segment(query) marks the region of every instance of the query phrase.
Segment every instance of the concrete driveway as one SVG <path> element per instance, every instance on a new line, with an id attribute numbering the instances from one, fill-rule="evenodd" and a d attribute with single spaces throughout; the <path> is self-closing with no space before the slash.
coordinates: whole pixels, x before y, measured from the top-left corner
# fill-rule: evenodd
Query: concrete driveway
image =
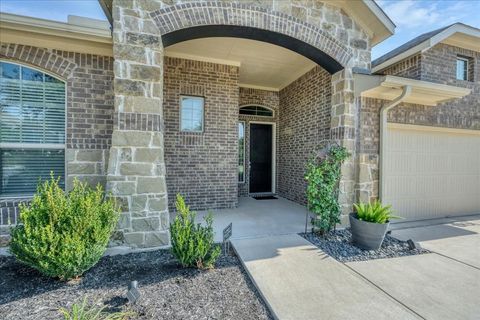
<path id="1" fill-rule="evenodd" d="M 396 300 L 423 318 L 428 319 L 480 319 L 480 217 L 470 217 L 466 220 L 450 221 L 440 224 L 422 226 L 393 230 L 392 236 L 405 240 L 411 239 L 432 252 L 428 254 L 390 259 L 383 259 L 364 262 L 355 262 L 345 264 L 349 267 Z"/>
<path id="2" fill-rule="evenodd" d="M 392 231 L 392 236 L 402 240 L 406 240 L 411 239 L 416 242 L 420 243 L 421 246 L 436 253 L 474 267 L 480 269 L 480 216 L 472 216 L 459 219 L 445 219 L 445 223 L 427 225 L 425 226 L 419 225 L 406 228 L 396 229 Z M 436 222 L 443 222 L 441 220 Z"/>

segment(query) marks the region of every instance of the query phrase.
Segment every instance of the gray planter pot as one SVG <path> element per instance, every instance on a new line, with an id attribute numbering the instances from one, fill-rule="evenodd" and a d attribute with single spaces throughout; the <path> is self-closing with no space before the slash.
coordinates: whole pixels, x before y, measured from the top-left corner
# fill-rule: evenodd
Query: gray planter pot
<path id="1" fill-rule="evenodd" d="M 353 213 L 349 215 L 352 236 L 352 240 L 354 245 L 362 249 L 375 250 L 379 249 L 383 241 L 389 225 L 389 222 L 382 224 L 368 222 L 359 220 L 356 218 L 356 214 Z"/>

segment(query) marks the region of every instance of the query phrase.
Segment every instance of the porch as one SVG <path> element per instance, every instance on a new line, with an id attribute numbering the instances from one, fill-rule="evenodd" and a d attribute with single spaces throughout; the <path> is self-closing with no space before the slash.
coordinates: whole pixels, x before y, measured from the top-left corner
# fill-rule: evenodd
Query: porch
<path id="1" fill-rule="evenodd" d="M 231 209 L 219 209 L 210 211 L 214 214 L 214 220 L 215 242 L 221 242 L 223 229 L 230 223 L 232 223 L 232 239 L 254 238 L 265 236 L 292 234 L 304 232 L 305 228 L 306 214 L 306 208 L 296 203 L 280 197 L 272 200 L 257 200 L 251 197 L 240 197 L 238 207 Z M 197 221 L 202 222 L 208 211 L 200 211 L 197 215 Z"/>

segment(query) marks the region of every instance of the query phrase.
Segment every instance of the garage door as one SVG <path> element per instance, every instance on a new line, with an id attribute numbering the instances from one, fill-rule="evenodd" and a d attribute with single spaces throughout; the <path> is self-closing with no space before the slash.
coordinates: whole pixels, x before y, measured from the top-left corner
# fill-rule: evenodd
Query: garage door
<path id="1" fill-rule="evenodd" d="M 427 219 L 480 213 L 480 131 L 445 129 L 404 125 L 389 125 L 387 145 L 385 181 L 385 194 L 383 202 L 387 204 L 391 204 L 397 214 L 409 220 Z"/>

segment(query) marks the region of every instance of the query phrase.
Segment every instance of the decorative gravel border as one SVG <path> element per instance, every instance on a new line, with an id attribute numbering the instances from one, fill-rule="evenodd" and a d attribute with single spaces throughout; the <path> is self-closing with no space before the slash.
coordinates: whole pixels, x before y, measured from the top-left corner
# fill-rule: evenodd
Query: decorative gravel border
<path id="1" fill-rule="evenodd" d="M 15 261 L 14 257 L 0 257 L 0 319 L 61 319 L 58 307 L 70 307 L 73 302 L 81 302 L 86 295 L 88 300 L 106 306 L 110 310 L 130 310 L 137 314 L 131 319 L 232 319 L 245 320 L 272 319 L 271 314 L 242 267 L 238 258 L 233 255 L 221 255 L 215 269 L 202 271 L 189 268 L 181 268 L 166 249 L 147 252 L 103 257 L 98 264 L 85 274 L 79 281 L 63 282 L 44 277 L 34 270 Z M 137 280 L 141 298 L 135 306 L 127 306 L 125 297 L 127 285 L 132 280 Z"/>
<path id="2" fill-rule="evenodd" d="M 398 257 L 415 255 L 429 253 L 430 251 L 421 248 L 411 249 L 406 241 L 402 241 L 388 235 L 385 238 L 380 249 L 378 250 L 363 250 L 354 246 L 351 242 L 351 233 L 349 229 L 332 231 L 324 237 L 321 236 L 314 233 L 300 234 L 303 237 L 332 257 L 341 262 L 364 261 L 368 260 Z"/>

